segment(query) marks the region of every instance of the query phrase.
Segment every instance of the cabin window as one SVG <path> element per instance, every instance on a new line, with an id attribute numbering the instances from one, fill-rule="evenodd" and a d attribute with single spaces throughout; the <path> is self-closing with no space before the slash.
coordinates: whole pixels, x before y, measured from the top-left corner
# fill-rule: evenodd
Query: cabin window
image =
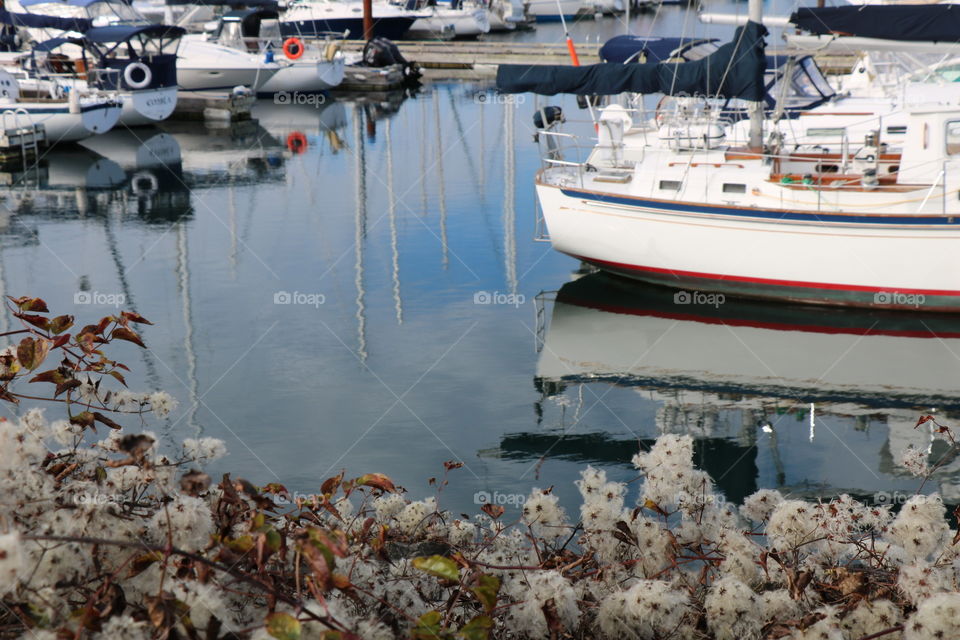
<path id="1" fill-rule="evenodd" d="M 956 155 L 960 154 L 960 121 L 950 121 L 946 123 L 946 151 L 948 155 Z"/>
<path id="2" fill-rule="evenodd" d="M 746 184 L 730 183 L 724 183 L 722 189 L 723 193 L 730 193 L 741 194 L 746 193 Z"/>
<path id="3" fill-rule="evenodd" d="M 665 190 L 680 191 L 682 183 L 681 181 L 667 180 L 660 180 L 659 185 L 659 190 Z"/>
<path id="4" fill-rule="evenodd" d="M 843 136 L 845 132 L 845 128 L 839 127 L 841 128 L 810 128 L 806 130 L 807 136 L 814 137 L 839 136 Z"/>
<path id="5" fill-rule="evenodd" d="M 907 129 L 906 125 L 900 125 L 898 126 L 888 126 L 886 129 L 886 133 L 889 135 L 901 135 L 906 133 Z"/>

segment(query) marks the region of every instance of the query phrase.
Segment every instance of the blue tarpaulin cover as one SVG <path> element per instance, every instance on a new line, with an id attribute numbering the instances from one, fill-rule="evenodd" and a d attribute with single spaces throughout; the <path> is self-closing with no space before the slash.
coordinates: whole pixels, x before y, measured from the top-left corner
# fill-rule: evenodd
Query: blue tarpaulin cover
<path id="1" fill-rule="evenodd" d="M 960 42 L 960 5 L 948 4 L 922 5 L 911 4 L 907 6 L 899 5 L 871 5 L 816 8 L 810 7 L 800 8 L 791 15 L 790 22 L 813 34 L 836 34 L 906 41 Z"/>
<path id="2" fill-rule="evenodd" d="M 738 28 L 732 42 L 724 44 L 714 53 L 694 62 L 633 64 L 605 63 L 580 67 L 553 65 L 499 65 L 497 74 L 496 87 L 502 93 L 518 93 L 529 92 L 544 95 L 554 95 L 562 93 L 582 95 L 610 95 L 628 92 L 648 94 L 659 93 L 670 95 L 695 95 L 761 101 L 765 98 L 764 73 L 766 62 L 763 37 L 768 33 L 765 27 L 752 21 Z"/>

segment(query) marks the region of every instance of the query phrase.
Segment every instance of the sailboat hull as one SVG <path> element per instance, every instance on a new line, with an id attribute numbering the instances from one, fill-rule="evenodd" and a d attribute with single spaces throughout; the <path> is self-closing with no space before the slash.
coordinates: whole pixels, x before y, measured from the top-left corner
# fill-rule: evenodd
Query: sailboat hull
<path id="1" fill-rule="evenodd" d="M 706 292 L 808 303 L 932 311 L 960 311 L 960 278 L 953 248 L 960 240 L 960 225 L 954 218 L 943 216 L 832 215 L 669 201 L 604 194 L 592 191 L 551 185 L 537 180 L 538 195 L 554 248 L 605 270 L 647 282 L 689 289 L 691 297 Z"/>

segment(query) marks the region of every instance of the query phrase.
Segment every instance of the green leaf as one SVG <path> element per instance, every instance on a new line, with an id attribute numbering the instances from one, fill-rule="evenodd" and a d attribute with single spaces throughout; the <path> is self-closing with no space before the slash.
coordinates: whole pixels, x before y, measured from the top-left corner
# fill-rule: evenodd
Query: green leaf
<path id="1" fill-rule="evenodd" d="M 499 590 L 501 585 L 498 577 L 490 575 L 481 575 L 478 580 L 478 584 L 470 589 L 483 606 L 485 611 L 489 613 L 495 608 L 497 601 Z"/>
<path id="2" fill-rule="evenodd" d="M 473 618 L 456 634 L 456 637 L 466 640 L 488 640 L 493 626 L 493 621 L 490 617 L 481 615 Z"/>
<path id="3" fill-rule="evenodd" d="M 438 611 L 433 610 L 426 613 L 420 617 L 416 625 L 411 631 L 411 636 L 413 640 L 436 640 L 441 638 L 441 628 L 442 614 Z"/>
<path id="4" fill-rule="evenodd" d="M 459 568 L 455 562 L 448 558 L 437 555 L 414 558 L 412 562 L 413 566 L 418 569 L 434 576 L 453 581 L 459 581 Z"/>
<path id="5" fill-rule="evenodd" d="M 299 621 L 291 615 L 286 613 L 276 612 L 267 616 L 266 621 L 266 629 L 269 635 L 280 640 L 299 640 L 301 637 L 301 626 Z"/>

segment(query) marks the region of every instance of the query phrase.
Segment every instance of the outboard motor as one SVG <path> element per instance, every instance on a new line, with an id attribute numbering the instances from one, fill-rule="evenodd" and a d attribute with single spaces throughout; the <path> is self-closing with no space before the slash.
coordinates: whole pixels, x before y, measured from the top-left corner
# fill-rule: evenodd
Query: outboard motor
<path id="1" fill-rule="evenodd" d="M 407 61 L 401 53 L 398 47 L 391 40 L 381 37 L 374 37 L 365 44 L 362 55 L 363 64 L 368 67 L 381 68 L 397 64 L 402 65 L 405 78 L 409 81 L 416 81 L 421 75 L 418 64 Z"/>
<path id="2" fill-rule="evenodd" d="M 540 131 L 547 132 L 551 131 L 564 121 L 563 113 L 561 107 L 557 106 L 543 106 L 533 114 L 533 122 L 537 132 L 534 136 L 534 141 L 540 143 Z M 556 160 L 562 159 L 562 153 L 559 147 L 559 142 L 556 136 L 546 135 L 545 140 L 546 146 L 545 157 Z"/>

